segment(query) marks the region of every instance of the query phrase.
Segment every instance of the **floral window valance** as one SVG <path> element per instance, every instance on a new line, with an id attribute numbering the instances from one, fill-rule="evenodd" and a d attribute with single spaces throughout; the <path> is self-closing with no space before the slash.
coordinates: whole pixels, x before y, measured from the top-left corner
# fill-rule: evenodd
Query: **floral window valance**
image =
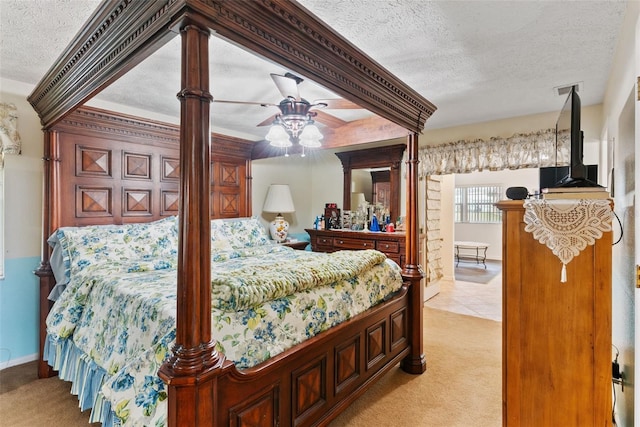
<path id="1" fill-rule="evenodd" d="M 4 164 L 4 154 L 21 154 L 21 140 L 17 130 L 17 110 L 15 104 L 0 103 L 0 168 L 2 168 Z"/>
<path id="2" fill-rule="evenodd" d="M 423 178 L 430 175 L 438 175 L 454 173 L 467 173 L 475 171 L 513 169 L 568 165 L 570 161 L 570 142 L 568 133 L 562 134 L 556 145 L 556 132 L 554 128 L 525 134 L 516 134 L 510 137 L 493 137 L 488 140 L 461 140 L 440 145 L 424 147 L 419 150 L 419 176 Z"/>

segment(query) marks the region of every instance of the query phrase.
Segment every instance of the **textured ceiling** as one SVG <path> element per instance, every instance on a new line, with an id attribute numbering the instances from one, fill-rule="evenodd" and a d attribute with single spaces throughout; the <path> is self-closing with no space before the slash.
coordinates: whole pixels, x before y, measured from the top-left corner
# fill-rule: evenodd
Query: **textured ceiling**
<path id="1" fill-rule="evenodd" d="M 445 127 L 559 110 L 565 100 L 554 91 L 554 87 L 580 82 L 583 106 L 602 102 L 619 31 L 624 17 L 626 1 L 528 1 L 318 0 L 301 0 L 299 2 L 439 108 L 426 124 L 427 129 Z M 46 72 L 100 2 L 93 0 L 0 0 L 0 77 L 35 85 Z M 179 90 L 179 42 L 176 38 L 96 97 L 177 118 L 179 106 L 175 95 Z M 288 71 L 214 37 L 211 41 L 210 57 L 212 62 L 211 90 L 215 99 L 277 103 L 282 98 L 268 74 Z M 262 140 L 267 128 L 255 126 L 276 112 L 274 107 L 214 103 L 212 109 L 213 130 Z M 300 86 L 301 96 L 310 100 L 337 97 L 306 79 Z M 361 110 L 326 110 L 346 121 L 368 114 Z"/>

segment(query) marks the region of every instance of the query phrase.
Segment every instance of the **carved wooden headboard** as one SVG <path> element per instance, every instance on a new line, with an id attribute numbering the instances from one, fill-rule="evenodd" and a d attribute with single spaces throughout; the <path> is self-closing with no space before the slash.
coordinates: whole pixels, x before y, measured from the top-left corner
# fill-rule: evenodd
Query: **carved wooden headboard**
<path id="1" fill-rule="evenodd" d="M 53 128 L 54 133 L 45 159 L 52 162 L 54 181 L 51 186 L 56 190 L 51 207 L 57 219 L 51 228 L 85 225 L 152 221 L 166 216 L 178 214 L 180 165 L 179 158 L 179 127 L 172 125 L 83 106 L 65 118 Z M 211 154 L 211 218 L 251 216 L 250 157 L 254 142 L 213 134 L 214 148 Z"/>

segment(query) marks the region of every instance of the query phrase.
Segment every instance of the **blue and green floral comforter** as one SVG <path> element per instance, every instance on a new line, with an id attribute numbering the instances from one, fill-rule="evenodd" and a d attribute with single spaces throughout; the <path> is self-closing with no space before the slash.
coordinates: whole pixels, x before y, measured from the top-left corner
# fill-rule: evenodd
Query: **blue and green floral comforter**
<path id="1" fill-rule="evenodd" d="M 175 342 L 176 277 L 175 262 L 162 262 L 158 259 L 134 259 L 124 256 L 104 262 L 85 262 L 98 254 L 106 261 L 105 250 L 95 240 L 90 250 L 77 249 L 76 259 L 84 260 L 81 268 L 74 268 L 74 260 L 70 260 L 71 279 L 50 312 L 47 322 L 47 353 L 49 362 L 59 371 L 61 378 L 74 381 L 73 391 L 79 394 L 82 409 L 92 407 L 92 421 L 101 421 L 104 425 L 165 426 L 167 389 L 156 374 Z M 243 243 L 242 248 L 224 245 L 212 253 L 212 332 L 219 350 L 240 369 L 254 366 L 313 336 L 358 314 L 392 295 L 403 285 L 399 266 L 375 251 L 341 252 L 333 254 L 319 254 L 268 244 L 253 246 Z"/>

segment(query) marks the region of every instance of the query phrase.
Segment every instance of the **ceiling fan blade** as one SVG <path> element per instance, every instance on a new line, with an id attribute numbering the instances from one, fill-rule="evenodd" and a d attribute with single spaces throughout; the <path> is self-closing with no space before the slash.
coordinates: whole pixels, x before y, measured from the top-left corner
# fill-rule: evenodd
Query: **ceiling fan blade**
<path id="1" fill-rule="evenodd" d="M 256 125 L 258 127 L 263 126 L 267 126 L 271 125 L 274 121 L 276 117 L 276 115 L 274 114 Z"/>
<path id="2" fill-rule="evenodd" d="M 244 101 L 224 100 L 214 99 L 213 102 L 218 103 L 238 104 L 243 105 L 250 105 L 269 106 L 277 106 L 277 104 L 271 103 L 262 102 Z"/>
<path id="3" fill-rule="evenodd" d="M 298 83 L 303 80 L 289 73 L 285 74 L 284 76 L 273 73 L 270 73 L 271 76 L 278 89 L 284 98 L 292 97 L 298 100 L 300 99 Z"/>
<path id="4" fill-rule="evenodd" d="M 314 120 L 328 127 L 333 128 L 338 128 L 348 123 L 347 122 L 339 118 L 321 111 L 314 111 L 316 114 Z"/>
<path id="5" fill-rule="evenodd" d="M 323 103 L 327 105 L 327 106 L 323 108 L 330 109 L 362 109 L 364 108 L 355 103 L 345 99 L 339 98 L 334 99 L 318 99 L 313 101 L 313 104 L 319 103 Z"/>

